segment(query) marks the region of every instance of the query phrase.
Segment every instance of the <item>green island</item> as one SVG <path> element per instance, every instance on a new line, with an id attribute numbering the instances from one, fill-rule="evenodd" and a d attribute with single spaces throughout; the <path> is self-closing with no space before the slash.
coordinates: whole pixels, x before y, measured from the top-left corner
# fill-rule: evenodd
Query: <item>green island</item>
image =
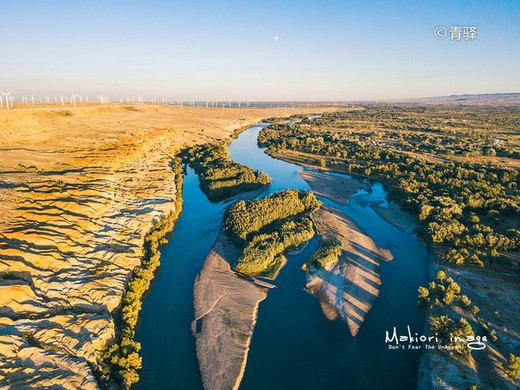
<path id="1" fill-rule="evenodd" d="M 216 142 L 193 147 L 183 153 L 184 159 L 195 171 L 199 176 L 201 189 L 208 197 L 212 201 L 217 201 L 225 199 L 243 192 L 251 191 L 266 186 L 270 184 L 270 179 L 267 174 L 252 169 L 242 164 L 230 160 L 229 152 L 227 150 L 225 142 Z"/>
<path id="2" fill-rule="evenodd" d="M 337 261 L 342 253 L 342 248 L 340 244 L 334 242 L 322 241 L 319 248 L 313 253 L 308 261 L 303 264 L 302 270 L 307 272 L 317 268 L 323 268 L 329 264 Z"/>
<path id="3" fill-rule="evenodd" d="M 312 221 L 309 217 L 309 213 L 321 207 L 321 203 L 310 191 L 284 190 L 266 197 L 246 202 L 242 201 L 237 202 L 230 206 L 224 218 L 224 230 L 231 238 L 237 247 L 244 248 L 238 260 L 234 270 L 249 275 L 261 275 L 267 277 L 274 276 L 285 261 L 283 253 L 286 249 L 300 245 L 311 239 L 314 235 L 314 229 Z"/>

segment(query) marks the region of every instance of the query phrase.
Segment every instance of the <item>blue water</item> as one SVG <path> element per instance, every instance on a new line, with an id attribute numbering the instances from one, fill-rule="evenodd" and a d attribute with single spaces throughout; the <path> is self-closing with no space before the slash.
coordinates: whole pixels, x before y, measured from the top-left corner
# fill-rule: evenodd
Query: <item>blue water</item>
<path id="1" fill-rule="evenodd" d="M 357 222 L 372 238 L 378 246 L 390 249 L 394 257 L 392 262 L 382 264 L 380 271 L 383 284 L 379 295 L 356 337 L 351 337 L 346 324 L 340 320 L 330 321 L 324 316 L 317 299 L 303 290 L 306 275 L 299 269 L 316 248 L 318 244 L 314 238 L 300 253 L 288 256 L 288 261 L 275 282 L 277 286 L 260 305 L 258 318 L 241 389 L 416 389 L 419 352 L 388 350 L 384 343 L 385 331 L 397 326 L 401 330 L 408 324 L 413 331 L 421 332 L 424 324 L 424 315 L 416 311 L 417 287 L 427 283 L 425 246 L 416 236 L 399 231 L 378 216 L 369 205 L 386 201 L 386 193 L 380 183 L 371 183 L 372 191 L 368 193 L 362 191 L 352 196 L 349 206 L 341 206 L 322 198 L 325 204 L 339 208 Z M 193 282 L 218 233 L 223 212 L 228 203 L 211 204 L 199 189 L 197 176 L 189 168 L 184 181 L 184 209 L 167 244 L 161 251 L 161 268 L 144 303 L 136 338 L 142 345 L 143 367 L 137 389 L 202 389 L 191 328 L 193 317 Z M 288 188 L 309 189 L 308 184 L 297 174 L 303 168 L 270 157 L 257 147 L 256 138 L 262 126 L 254 126 L 239 136 L 228 148 L 232 159 L 269 174 L 273 183 L 261 196 Z"/>

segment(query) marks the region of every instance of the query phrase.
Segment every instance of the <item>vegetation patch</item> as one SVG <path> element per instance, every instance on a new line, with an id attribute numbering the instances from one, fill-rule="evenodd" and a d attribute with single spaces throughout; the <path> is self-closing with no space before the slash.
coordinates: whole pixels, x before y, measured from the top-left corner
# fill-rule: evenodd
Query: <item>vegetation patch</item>
<path id="1" fill-rule="evenodd" d="M 308 213 L 321 207 L 321 203 L 310 191 L 284 190 L 266 197 L 249 201 L 239 201 L 229 207 L 224 216 L 224 230 L 232 238 L 235 245 L 243 250 L 235 266 L 236 271 L 250 275 L 258 275 L 269 277 L 275 276 L 285 261 L 283 254 L 288 248 L 300 245 L 311 239 L 314 235 L 314 225 Z"/>
<path id="2" fill-rule="evenodd" d="M 240 193 L 260 188 L 269 185 L 271 181 L 269 177 L 266 173 L 252 169 L 242 164 L 230 160 L 230 156 L 224 142 L 217 142 L 193 147 L 183 154 L 186 160 L 199 176 L 201 189 L 208 197 L 212 201 L 218 201 Z"/>
<path id="3" fill-rule="evenodd" d="M 247 274 L 261 274 L 265 272 L 268 276 L 277 273 L 279 269 L 284 263 L 283 253 L 287 248 L 297 246 L 306 242 L 312 238 L 314 234 L 313 224 L 310 218 L 305 216 L 280 220 L 268 229 L 269 233 L 260 233 L 253 236 L 244 249 L 235 266 L 236 271 Z"/>
<path id="4" fill-rule="evenodd" d="M 237 246 L 244 247 L 251 239 L 253 235 L 257 234 L 260 230 L 276 221 L 304 213 L 308 213 L 321 207 L 321 202 L 316 198 L 312 192 L 295 190 L 292 189 L 278 192 L 267 197 L 254 200 L 248 202 L 242 201 L 237 202 L 230 206 L 226 212 L 224 219 L 224 228 L 226 232 L 233 240 Z"/>
<path id="5" fill-rule="evenodd" d="M 328 264 L 335 262 L 338 260 L 342 253 L 342 248 L 340 244 L 333 242 L 326 241 L 322 241 L 319 248 L 312 254 L 310 258 L 307 262 L 303 264 L 302 269 L 303 271 L 308 272 L 317 269 L 324 268 Z"/>

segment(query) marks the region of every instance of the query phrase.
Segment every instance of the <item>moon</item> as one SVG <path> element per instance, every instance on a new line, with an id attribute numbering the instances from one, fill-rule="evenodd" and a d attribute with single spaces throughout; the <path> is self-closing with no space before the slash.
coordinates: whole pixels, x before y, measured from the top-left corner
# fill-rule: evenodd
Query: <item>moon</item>
<path id="1" fill-rule="evenodd" d="M 274 36 L 274 39 L 277 43 L 279 41 L 279 37 L 278 36 Z"/>

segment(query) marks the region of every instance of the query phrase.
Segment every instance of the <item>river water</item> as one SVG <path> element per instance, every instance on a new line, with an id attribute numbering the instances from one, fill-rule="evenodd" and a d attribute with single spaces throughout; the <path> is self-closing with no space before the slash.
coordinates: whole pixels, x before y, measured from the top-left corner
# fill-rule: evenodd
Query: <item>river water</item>
<path id="1" fill-rule="evenodd" d="M 275 282 L 277 286 L 260 305 L 245 374 L 240 388 L 244 390 L 253 389 L 415 389 L 420 352 L 407 350 L 389 350 L 384 342 L 386 330 L 392 331 L 394 326 L 404 333 L 408 324 L 413 332 L 422 333 L 425 316 L 416 310 L 417 286 L 427 284 L 426 258 L 427 254 L 425 246 L 415 235 L 402 232 L 379 217 L 369 206 L 375 203 L 386 204 L 386 193 L 380 183 L 374 182 L 370 193 L 361 191 L 352 196 L 349 206 L 341 206 L 322 198 L 323 203 L 340 209 L 358 223 L 379 247 L 391 249 L 394 260 L 381 266 L 380 271 L 383 284 L 378 297 L 355 338 L 351 336 L 345 323 L 340 320 L 330 321 L 323 315 L 318 300 L 303 290 L 306 275 L 299 269 L 318 245 L 314 238 L 300 253 L 288 256 L 288 261 Z M 195 352 L 195 341 L 191 331 L 193 316 L 193 282 L 217 236 L 224 210 L 230 202 L 211 203 L 200 190 L 197 175 L 189 168 L 184 178 L 184 208 L 168 242 L 161 250 L 161 267 L 144 302 L 136 337 L 142 345 L 143 367 L 137 389 L 201 389 L 202 385 Z M 272 158 L 256 145 L 257 135 L 263 126 L 259 125 L 246 130 L 228 147 L 231 159 L 268 173 L 273 183 L 260 196 L 288 188 L 311 189 L 298 174 L 302 167 Z"/>

